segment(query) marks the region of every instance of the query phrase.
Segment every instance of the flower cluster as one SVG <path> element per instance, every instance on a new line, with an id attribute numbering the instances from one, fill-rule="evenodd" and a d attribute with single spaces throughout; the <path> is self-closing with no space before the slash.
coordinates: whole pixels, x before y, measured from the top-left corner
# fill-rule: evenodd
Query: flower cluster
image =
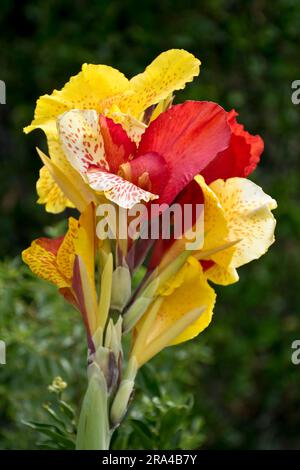
<path id="1" fill-rule="evenodd" d="M 161 54 L 140 74 L 129 80 L 120 72 L 108 66 L 84 64 L 80 73 L 74 77 L 60 90 L 41 97 L 37 103 L 34 120 L 25 133 L 40 127 L 47 136 L 50 158 L 38 150 L 43 165 L 37 185 L 38 203 L 44 204 L 47 211 L 57 213 L 68 207 L 76 208 L 80 214 L 79 220 L 70 217 L 68 230 L 65 236 L 52 240 L 44 238 L 37 239 L 23 253 L 23 259 L 36 275 L 55 284 L 64 298 L 80 311 L 86 327 L 89 350 L 89 387 L 83 403 L 78 432 L 78 448 L 107 448 L 112 431 L 120 422 L 127 408 L 137 370 L 165 347 L 191 339 L 204 330 L 211 322 L 216 296 L 211 283 L 227 285 L 238 281 L 237 268 L 263 255 L 274 240 L 275 220 L 271 212 L 277 203 L 258 186 L 247 178 L 257 166 L 264 146 L 261 137 L 250 135 L 238 121 L 235 109 L 227 112 L 215 102 L 189 101 L 176 105 L 172 104 L 174 91 L 181 89 L 199 73 L 200 61 L 184 50 L 170 50 Z M 99 218 L 97 208 L 103 204 L 111 204 L 119 211 L 130 211 L 139 203 L 147 207 L 158 203 L 157 218 L 174 202 L 180 206 L 203 204 L 204 235 L 202 243 L 190 250 L 186 249 L 186 236 L 143 240 L 97 237 L 96 226 Z M 125 374 L 121 375 L 123 361 L 122 336 L 129 333 L 132 341 Z M 132 284 L 133 274 L 143 263 L 146 268 L 144 278 L 134 291 Z M 196 225 L 195 216 L 191 225 Z"/>

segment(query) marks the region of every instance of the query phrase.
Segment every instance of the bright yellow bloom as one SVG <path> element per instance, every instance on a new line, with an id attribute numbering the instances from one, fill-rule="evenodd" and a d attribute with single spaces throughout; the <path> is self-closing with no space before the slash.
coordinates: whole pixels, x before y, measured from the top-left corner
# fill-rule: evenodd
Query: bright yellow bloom
<path id="1" fill-rule="evenodd" d="M 183 50 L 173 50 L 162 53 L 147 67 L 145 71 L 129 80 L 119 71 L 109 66 L 101 65 L 84 64 L 80 73 L 72 78 L 60 91 L 56 90 L 50 95 L 43 95 L 37 102 L 34 119 L 32 123 L 23 130 L 27 133 L 37 128 L 43 129 L 47 137 L 50 157 L 53 165 L 51 170 L 49 163 L 41 172 L 37 188 L 39 196 L 38 202 L 46 205 L 46 211 L 57 213 L 77 203 L 76 199 L 66 196 L 65 187 L 61 186 L 60 177 L 55 173 L 61 173 L 79 190 L 78 186 L 85 191 L 84 202 L 86 206 L 92 199 L 92 195 L 87 186 L 75 172 L 65 157 L 60 144 L 56 124 L 57 118 L 63 113 L 72 109 L 93 109 L 121 123 L 130 136 L 138 140 L 145 127 L 143 120 L 145 111 L 152 105 L 158 105 L 154 114 L 164 110 L 165 104 L 170 102 L 170 97 L 175 90 L 181 89 L 199 73 L 200 61 L 191 54 Z"/>

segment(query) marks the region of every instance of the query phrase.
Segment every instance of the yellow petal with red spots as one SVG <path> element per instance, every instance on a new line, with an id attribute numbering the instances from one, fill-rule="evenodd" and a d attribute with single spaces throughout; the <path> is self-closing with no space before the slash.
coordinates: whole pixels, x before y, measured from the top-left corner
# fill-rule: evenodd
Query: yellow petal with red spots
<path id="1" fill-rule="evenodd" d="M 69 223 L 68 230 L 58 250 L 57 255 L 57 264 L 59 271 L 63 273 L 69 279 L 71 279 L 73 275 L 73 268 L 75 256 L 75 240 L 78 235 L 78 221 L 73 218 L 69 218 Z"/>
<path id="2" fill-rule="evenodd" d="M 75 249 L 76 255 L 79 255 L 82 259 L 86 267 L 87 272 L 89 276 L 91 283 L 94 284 L 95 276 L 95 265 L 96 237 L 96 222 L 95 209 L 93 204 L 90 204 L 86 209 L 80 216 L 79 221 L 78 235 L 75 241 Z"/>
<path id="3" fill-rule="evenodd" d="M 38 149 L 36 149 L 42 161 L 47 168 L 49 172 L 53 179 L 61 190 L 72 203 L 80 212 L 84 211 L 87 206 L 90 202 L 96 202 L 96 197 L 93 191 L 89 187 L 83 180 L 80 174 L 76 172 L 70 165 L 69 172 L 66 172 L 62 169 Z"/>
<path id="4" fill-rule="evenodd" d="M 29 266 L 32 272 L 42 279 L 47 280 L 55 285 L 59 288 L 71 287 L 72 283 L 72 278 L 74 258 L 75 249 L 74 246 L 74 239 L 76 238 L 78 229 L 78 223 L 75 219 L 71 218 L 69 220 L 69 229 L 65 237 L 53 240 L 44 238 L 38 239 L 32 242 L 31 246 L 22 252 L 23 261 Z"/>
<path id="5" fill-rule="evenodd" d="M 45 204 L 46 211 L 55 214 L 63 211 L 67 207 L 75 207 L 67 198 L 58 186 L 53 179 L 46 166 L 43 166 L 40 171 L 40 176 L 37 182 L 37 191 L 39 198 L 37 202 L 40 204 Z"/>
<path id="6" fill-rule="evenodd" d="M 28 265 L 33 273 L 40 278 L 48 281 L 54 284 L 60 288 L 67 287 L 71 286 L 69 280 L 64 277 L 62 273 L 59 272 L 56 265 L 56 256 L 52 253 L 43 248 L 39 243 L 39 239 L 32 242 L 31 246 L 22 252 L 22 258 L 24 262 Z"/>
<path id="7" fill-rule="evenodd" d="M 226 286 L 234 283 L 238 281 L 239 280 L 239 276 L 237 270 L 234 268 L 226 266 L 222 266 L 218 264 L 213 264 L 206 272 L 205 270 L 205 275 L 208 279 L 216 284 L 222 285 Z"/>
<path id="8" fill-rule="evenodd" d="M 144 112 L 148 107 L 168 98 L 173 91 L 183 89 L 187 83 L 192 81 L 194 77 L 199 74 L 200 66 L 200 61 L 190 53 L 184 50 L 172 49 L 162 53 L 147 67 L 143 73 L 137 75 L 131 79 L 129 84 L 131 93 L 118 103 L 121 111 L 131 115 L 140 120 Z"/>
<path id="9" fill-rule="evenodd" d="M 109 117 L 115 122 L 121 124 L 124 129 L 131 140 L 136 143 L 139 143 L 141 138 L 147 127 L 143 122 L 128 114 L 121 112 L 117 105 L 112 107 L 107 115 Z"/>

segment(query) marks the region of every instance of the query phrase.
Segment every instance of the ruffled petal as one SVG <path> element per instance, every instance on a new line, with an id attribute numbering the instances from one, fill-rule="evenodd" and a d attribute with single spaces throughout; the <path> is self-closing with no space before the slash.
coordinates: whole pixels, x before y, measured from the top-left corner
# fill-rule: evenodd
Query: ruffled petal
<path id="1" fill-rule="evenodd" d="M 70 287 L 72 283 L 72 278 L 75 248 L 74 247 L 74 240 L 77 235 L 78 223 L 75 219 L 71 218 L 69 220 L 69 228 L 66 235 L 53 240 L 44 238 L 38 239 L 32 242 L 31 246 L 22 252 L 22 259 L 30 268 L 32 272 L 42 279 L 46 280 L 54 284 L 60 289 Z"/>
<path id="2" fill-rule="evenodd" d="M 40 278 L 44 280 L 47 280 L 54 284 L 60 288 L 67 287 L 70 285 L 68 281 L 57 269 L 55 263 L 55 255 L 54 255 L 46 250 L 40 245 L 38 240 L 36 240 L 31 243 L 31 246 L 22 252 L 22 258 L 24 262 L 28 265 L 33 273 Z"/>
<path id="3" fill-rule="evenodd" d="M 199 74 L 200 61 L 191 54 L 184 50 L 172 49 L 162 53 L 147 67 L 143 73 L 137 75 L 130 80 L 130 88 L 131 94 L 124 98 L 118 105 L 122 111 L 135 117 L 141 119 L 144 112 L 148 107 L 161 101 L 167 98 L 173 91 L 183 89 L 186 83 L 192 81 L 194 77 Z"/>
<path id="4" fill-rule="evenodd" d="M 218 155 L 216 159 L 211 162 L 203 171 L 202 174 L 208 184 L 217 179 L 227 179 L 233 177 L 247 177 L 256 167 L 259 161 L 264 148 L 264 143 L 260 136 L 250 134 L 245 130 L 243 125 L 239 124 L 236 120 L 237 113 L 233 110 L 228 113 L 228 123 L 231 129 L 232 133 L 229 147 Z"/>
<path id="5" fill-rule="evenodd" d="M 222 266 L 218 264 L 214 263 L 212 263 L 212 265 L 206 270 L 204 272 L 205 275 L 208 280 L 213 282 L 216 284 L 226 286 L 235 283 L 239 280 L 239 276 L 237 270 L 234 268 L 226 266 Z"/>
<path id="6" fill-rule="evenodd" d="M 199 245 L 199 255 L 201 251 L 206 252 L 215 251 L 227 241 L 228 233 L 228 229 L 226 217 L 218 198 L 205 182 L 201 175 L 197 175 L 175 201 L 183 207 L 190 204 L 194 209 L 196 205 L 203 205 L 204 214 L 200 214 L 200 210 L 194 210 L 192 216 L 192 223 L 191 227 L 185 227 L 196 233 L 196 215 L 203 215 L 203 222 L 198 220 L 198 227 L 203 230 L 203 234 L 198 233 Z M 154 247 L 149 266 L 152 270 L 159 264 L 161 268 L 169 263 L 181 253 L 186 250 L 186 244 L 193 242 L 184 235 L 180 238 L 175 240 L 167 240 L 161 239 L 156 242 Z M 208 258 L 223 264 L 224 253 L 220 252 L 216 252 Z"/>
<path id="7" fill-rule="evenodd" d="M 108 162 L 110 171 L 114 173 L 118 172 L 120 165 L 125 163 L 134 158 L 136 151 L 136 144 L 131 139 L 123 128 L 121 124 L 115 122 L 111 119 L 101 115 L 99 119 L 101 134 L 103 139 L 106 158 Z"/>
<path id="8" fill-rule="evenodd" d="M 104 65 L 83 64 L 81 72 L 75 76 L 60 90 L 56 90 L 50 95 L 45 95 L 39 98 L 37 102 L 34 119 L 32 123 L 23 130 L 27 133 L 36 128 L 42 128 L 48 136 L 52 135 L 56 135 L 56 120 L 58 116 L 67 111 L 73 109 L 94 109 L 100 114 L 110 107 L 106 101 L 108 98 L 112 101 L 117 99 L 117 97 L 128 89 L 129 82 L 123 74 L 114 68 Z"/>
<path id="9" fill-rule="evenodd" d="M 58 270 L 63 273 L 69 279 L 71 279 L 73 274 L 73 268 L 75 256 L 75 247 L 74 242 L 78 235 L 78 221 L 71 217 L 69 219 L 68 230 L 58 250 L 56 259 Z"/>
<path id="10" fill-rule="evenodd" d="M 210 186 L 211 190 L 216 194 L 224 210 L 228 224 L 229 230 L 228 241 L 234 241 L 241 240 L 236 245 L 229 267 L 236 268 L 262 256 L 274 241 L 274 233 L 276 222 L 274 217 L 271 211 L 277 207 L 276 201 L 262 191 L 260 187 L 251 181 L 243 178 L 231 178 L 226 181 L 220 180 L 213 182 Z"/>
<path id="11" fill-rule="evenodd" d="M 158 196 L 140 188 L 128 181 L 117 175 L 96 169 L 91 168 L 87 173 L 87 177 L 90 187 L 96 191 L 104 192 L 106 198 L 117 204 L 117 205 L 126 209 L 131 209 L 134 205 L 143 201 L 147 202 L 157 198 Z"/>
<path id="12" fill-rule="evenodd" d="M 147 127 L 143 122 L 128 114 L 121 112 L 117 106 L 113 106 L 108 113 L 107 116 L 111 118 L 115 123 L 119 123 L 126 132 L 127 136 L 135 143 L 139 143 L 142 135 L 145 131 Z"/>
<path id="13" fill-rule="evenodd" d="M 163 156 L 168 166 L 170 173 L 170 177 L 160 196 L 159 203 L 171 203 L 180 191 L 217 156 L 219 152 L 227 148 L 231 134 L 226 113 L 220 106 L 214 103 L 189 101 L 172 107 L 151 123 L 142 137 L 138 150 L 138 155 L 155 152 Z"/>
<path id="14" fill-rule="evenodd" d="M 65 113 L 58 118 L 58 130 L 63 150 L 70 164 L 84 177 L 87 170 L 92 165 L 100 167 L 109 171 L 109 164 L 106 159 L 103 138 L 100 132 L 100 127 L 98 113 L 94 110 L 73 110 Z"/>
<path id="15" fill-rule="evenodd" d="M 205 183 L 204 178 L 200 175 L 196 175 L 195 180 L 201 189 L 204 199 L 204 243 L 201 249 L 203 251 L 209 251 L 217 248 L 225 243 L 228 237 L 229 231 L 225 213 L 217 196 L 209 186 Z M 220 253 L 216 253 L 211 259 L 218 260 Z"/>

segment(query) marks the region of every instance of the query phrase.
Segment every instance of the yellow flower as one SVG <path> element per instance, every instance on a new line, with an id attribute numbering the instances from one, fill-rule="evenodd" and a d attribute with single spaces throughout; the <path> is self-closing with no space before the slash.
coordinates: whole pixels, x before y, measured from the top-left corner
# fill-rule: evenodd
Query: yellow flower
<path id="1" fill-rule="evenodd" d="M 175 90 L 181 89 L 199 73 L 200 61 L 191 54 L 183 50 L 174 49 L 162 53 L 147 67 L 145 71 L 129 80 L 120 72 L 112 67 L 101 65 L 84 64 L 80 73 L 72 78 L 60 91 L 56 90 L 50 95 L 43 95 L 37 102 L 34 119 L 31 124 L 23 130 L 27 133 L 39 127 L 46 133 L 51 161 L 44 155 L 42 159 L 45 166 L 40 175 L 40 179 L 37 184 L 37 189 L 39 196 L 38 202 L 46 205 L 47 211 L 56 213 L 62 211 L 66 207 L 75 205 L 77 207 L 79 196 L 70 191 L 66 193 L 64 183 L 70 183 L 82 195 L 83 207 L 93 200 L 93 193 L 71 166 L 65 157 L 60 144 L 56 124 L 57 118 L 65 112 L 74 109 L 88 110 L 93 109 L 121 123 L 130 136 L 137 141 L 146 126 L 142 121 L 148 117 L 144 115 L 152 105 L 158 105 L 153 111 L 153 117 L 163 110 L 170 102 L 170 98 Z M 61 182 L 61 174 L 65 181 Z"/>

